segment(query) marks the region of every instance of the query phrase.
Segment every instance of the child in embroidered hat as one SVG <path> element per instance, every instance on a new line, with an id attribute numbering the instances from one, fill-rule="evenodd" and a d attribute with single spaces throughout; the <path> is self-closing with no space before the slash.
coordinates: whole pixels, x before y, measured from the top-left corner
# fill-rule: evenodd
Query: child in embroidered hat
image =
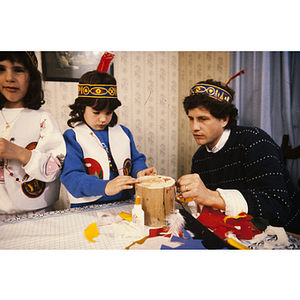
<path id="1" fill-rule="evenodd" d="M 147 168 L 145 156 L 137 151 L 132 135 L 129 129 L 122 125 L 117 124 L 118 118 L 114 110 L 122 104 L 117 97 L 116 79 L 108 73 L 95 70 L 86 73 L 81 76 L 79 83 L 79 94 L 73 105 L 70 105 L 71 110 L 70 114 L 71 118 L 67 123 L 73 129 L 68 129 L 64 134 L 67 149 L 67 153 L 61 178 L 61 181 L 67 189 L 71 207 L 82 206 L 113 201 L 130 199 L 133 194 L 132 190 L 135 184 L 140 182 L 136 177 L 156 174 L 156 167 Z"/>
<path id="2" fill-rule="evenodd" d="M 270 225 L 284 227 L 288 232 L 300 233 L 300 194 L 292 182 L 289 174 L 284 164 L 281 149 L 267 133 L 256 127 L 237 126 L 238 111 L 232 102 L 235 92 L 227 86 L 212 80 L 206 80 L 198 83 L 191 88 L 191 94 L 184 99 L 184 109 L 190 121 L 190 129 L 197 143 L 200 147 L 193 156 L 191 174 L 185 175 L 178 179 L 177 186 L 182 192 L 184 198 L 193 198 L 197 204 L 216 208 L 222 210 L 227 215 L 234 217 L 242 211 L 254 217 L 258 217 L 269 220 Z"/>
<path id="3" fill-rule="evenodd" d="M 59 197 L 60 184 L 59 177 L 66 150 L 64 141 L 58 124 L 51 114 L 39 108 L 44 104 L 41 75 L 37 68 L 37 60 L 34 52 L 0 52 L 0 170 L 0 219 L 5 219 L 23 215 L 29 215 L 33 213 L 41 213 L 53 209 L 53 204 Z"/>

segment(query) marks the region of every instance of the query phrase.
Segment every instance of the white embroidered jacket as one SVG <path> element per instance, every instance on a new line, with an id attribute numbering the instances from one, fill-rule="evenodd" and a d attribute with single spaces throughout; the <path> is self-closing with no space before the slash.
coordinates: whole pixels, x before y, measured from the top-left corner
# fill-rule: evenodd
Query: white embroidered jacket
<path id="1" fill-rule="evenodd" d="M 73 128 L 77 141 L 82 148 L 85 166 L 89 174 L 98 176 L 101 179 L 109 180 L 110 176 L 110 169 L 108 155 L 105 149 L 101 146 L 101 142 L 89 127 L 85 124 L 80 124 Z M 119 124 L 113 127 L 109 127 L 108 134 L 110 149 L 112 155 L 118 170 L 119 175 L 126 175 L 126 164 L 128 161 L 131 166 L 131 158 L 130 139 Z M 85 203 L 98 200 L 102 195 L 88 197 L 76 198 L 68 192 L 68 196 L 70 203 Z"/>

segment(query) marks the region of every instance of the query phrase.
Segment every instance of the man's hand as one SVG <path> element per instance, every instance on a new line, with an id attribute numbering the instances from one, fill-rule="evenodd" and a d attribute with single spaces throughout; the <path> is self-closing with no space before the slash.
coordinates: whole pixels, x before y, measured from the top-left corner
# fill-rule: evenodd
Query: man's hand
<path id="1" fill-rule="evenodd" d="M 214 207 L 225 211 L 225 202 L 221 196 L 217 191 L 213 191 L 207 188 L 206 187 L 198 174 L 188 174 L 190 175 L 185 175 L 178 179 L 176 183 L 177 188 L 179 188 L 184 198 L 192 198 L 197 204 L 207 206 Z"/>

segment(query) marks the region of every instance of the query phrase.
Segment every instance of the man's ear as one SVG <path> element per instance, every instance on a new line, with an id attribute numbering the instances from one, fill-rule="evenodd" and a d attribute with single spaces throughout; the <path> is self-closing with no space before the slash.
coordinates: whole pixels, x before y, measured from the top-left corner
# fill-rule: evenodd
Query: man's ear
<path id="1" fill-rule="evenodd" d="M 228 115 L 222 119 L 223 121 L 223 127 L 224 129 L 227 125 L 229 121 L 229 115 Z"/>

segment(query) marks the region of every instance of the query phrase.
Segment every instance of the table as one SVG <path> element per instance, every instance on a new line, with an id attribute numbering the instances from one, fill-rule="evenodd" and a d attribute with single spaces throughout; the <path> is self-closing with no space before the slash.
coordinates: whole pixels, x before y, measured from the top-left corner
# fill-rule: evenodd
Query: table
<path id="1" fill-rule="evenodd" d="M 142 236 L 116 236 L 113 224 L 101 226 L 97 226 L 100 235 L 93 240 L 96 242 L 90 242 L 85 236 L 84 230 L 93 223 L 99 221 L 98 213 L 102 212 L 116 214 L 123 212 L 130 214 L 134 205 L 134 200 L 126 200 L 117 202 L 80 207 L 54 211 L 49 212 L 42 214 L 37 214 L 30 217 L 26 217 L 0 221 L 0 249 L 11 250 L 96 250 L 100 249 L 105 250 L 124 250 L 133 243 L 148 235 L 148 231 L 149 227 L 145 226 L 145 234 Z M 276 249 L 300 249 L 300 243 L 299 236 L 294 237 L 288 234 L 288 238 L 290 243 L 289 247 L 276 246 Z M 247 247 L 254 249 L 259 249 L 263 248 L 261 242 Z M 269 240 L 273 239 L 277 237 L 270 237 Z"/>
<path id="2" fill-rule="evenodd" d="M 10 250 L 14 249 L 27 250 L 37 250 L 41 249 L 50 250 L 89 250 L 104 249 L 108 250 L 113 249 L 124 249 L 139 238 L 135 237 L 115 237 L 113 225 L 107 225 L 98 227 L 100 235 L 96 238 L 94 243 L 90 242 L 85 238 L 84 231 L 90 224 L 98 220 L 97 211 L 103 211 L 117 214 L 121 212 L 130 213 L 134 204 L 134 200 L 126 200 L 126 201 L 75 208 L 49 212 L 39 215 L 35 215 L 31 218 L 5 220 L 0 222 L 0 249 L 5 249 Z"/>

